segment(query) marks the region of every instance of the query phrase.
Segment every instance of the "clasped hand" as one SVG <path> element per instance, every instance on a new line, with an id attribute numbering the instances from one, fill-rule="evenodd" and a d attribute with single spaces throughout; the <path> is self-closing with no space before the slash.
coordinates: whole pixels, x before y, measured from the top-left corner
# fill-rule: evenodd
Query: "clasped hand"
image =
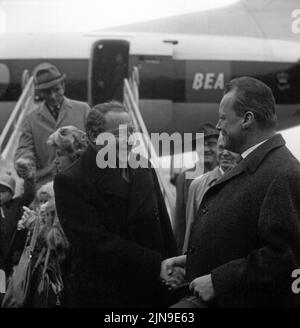
<path id="1" fill-rule="evenodd" d="M 185 278 L 185 273 L 186 255 L 181 255 L 181 256 L 170 258 L 163 261 L 161 265 L 161 272 L 160 277 L 163 282 L 167 285 L 170 290 L 174 289 L 186 281 Z M 211 275 L 210 274 L 196 278 L 190 283 L 189 288 L 192 293 L 196 296 L 200 298 L 204 301 L 211 301 L 215 297 L 215 293 L 212 282 Z"/>
<path id="2" fill-rule="evenodd" d="M 186 255 L 182 255 L 180 256 L 167 259 L 166 259 L 162 262 L 161 267 L 160 279 L 165 283 L 167 287 L 171 290 L 175 289 L 176 287 L 185 282 L 185 271 Z"/>

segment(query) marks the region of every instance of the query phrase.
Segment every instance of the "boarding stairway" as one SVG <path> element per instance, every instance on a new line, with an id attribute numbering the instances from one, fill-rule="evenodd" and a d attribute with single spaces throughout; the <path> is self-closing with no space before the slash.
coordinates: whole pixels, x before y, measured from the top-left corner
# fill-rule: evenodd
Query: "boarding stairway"
<path id="1" fill-rule="evenodd" d="M 153 165 L 158 178 L 172 225 L 174 224 L 175 199 L 175 195 L 170 188 L 170 184 L 167 178 L 164 174 L 160 165 L 159 159 L 151 142 L 149 134 L 139 109 L 139 94 L 138 89 L 139 81 L 138 69 L 134 68 L 130 78 L 124 80 L 124 102 L 125 106 L 132 118 L 136 132 L 140 132 L 139 135 L 140 149 L 142 149 L 142 153 L 151 155 L 151 158 L 148 158 Z M 13 166 L 14 160 L 14 156 L 18 143 L 21 132 L 22 123 L 29 111 L 36 107 L 34 100 L 34 89 L 33 76 L 30 77 L 27 70 L 23 72 L 22 85 L 23 91 L 4 128 L 0 136 L 0 171 L 10 171 L 17 181 L 17 194 L 20 187 L 20 180 L 17 176 Z"/>
<path id="2" fill-rule="evenodd" d="M 13 110 L 0 136 L 0 171 L 8 171 L 12 173 L 12 176 L 17 180 L 16 194 L 18 194 L 20 186 L 20 179 L 18 178 L 13 166 L 14 160 L 14 156 L 18 143 L 19 137 L 21 133 L 21 129 L 22 123 L 28 112 L 35 107 L 34 100 L 34 90 L 33 77 L 30 77 L 28 70 L 25 70 L 22 76 L 22 93 Z"/>
<path id="3" fill-rule="evenodd" d="M 151 158 L 148 158 L 152 164 L 156 172 L 160 185 L 161 189 L 165 202 L 171 221 L 172 226 L 174 227 L 175 211 L 175 195 L 172 191 L 170 187 L 170 183 L 167 178 L 164 174 L 158 157 L 156 151 L 153 146 L 151 142 L 150 136 L 147 129 L 139 109 L 139 92 L 138 88 L 139 82 L 139 78 L 138 69 L 134 67 L 130 78 L 124 80 L 124 104 L 131 116 L 136 132 L 141 132 L 137 134 L 139 138 L 139 140 L 142 150 L 142 154 L 147 154 L 151 156 Z"/>

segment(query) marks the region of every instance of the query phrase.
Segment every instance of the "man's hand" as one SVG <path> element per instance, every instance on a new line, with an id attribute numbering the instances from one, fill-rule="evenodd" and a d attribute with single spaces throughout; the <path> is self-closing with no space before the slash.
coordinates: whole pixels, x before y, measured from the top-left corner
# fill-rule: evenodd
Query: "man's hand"
<path id="1" fill-rule="evenodd" d="M 18 222 L 18 226 L 20 227 L 19 231 L 22 228 L 30 229 L 32 228 L 34 223 L 37 218 L 37 215 L 35 211 L 29 209 L 28 207 L 24 206 L 23 205 L 23 209 L 24 211 L 22 217 L 22 219 Z"/>
<path id="2" fill-rule="evenodd" d="M 215 296 L 215 294 L 211 278 L 211 274 L 203 276 L 202 276 L 195 279 L 190 283 L 190 289 L 194 294 L 196 296 L 207 302 L 212 300 Z"/>
<path id="3" fill-rule="evenodd" d="M 186 282 L 185 276 L 186 272 L 184 268 L 177 266 L 173 268 L 173 271 L 171 275 L 170 274 L 168 280 L 163 281 L 170 291 L 176 288 Z"/>
<path id="4" fill-rule="evenodd" d="M 15 166 L 15 168 L 18 175 L 25 180 L 25 179 L 29 179 L 34 177 L 35 171 L 34 165 L 31 160 L 24 158 L 20 158 L 16 161 Z"/>
<path id="5" fill-rule="evenodd" d="M 185 281 L 185 272 L 186 254 L 181 256 L 166 259 L 161 263 L 161 267 L 160 278 L 169 288 L 173 288 Z"/>
<path id="6" fill-rule="evenodd" d="M 186 259 L 186 255 L 182 255 L 180 256 L 174 257 L 166 259 L 161 263 L 161 269 L 160 278 L 163 280 L 167 280 L 173 272 L 175 267 L 180 266 L 178 267 L 185 268 Z"/>

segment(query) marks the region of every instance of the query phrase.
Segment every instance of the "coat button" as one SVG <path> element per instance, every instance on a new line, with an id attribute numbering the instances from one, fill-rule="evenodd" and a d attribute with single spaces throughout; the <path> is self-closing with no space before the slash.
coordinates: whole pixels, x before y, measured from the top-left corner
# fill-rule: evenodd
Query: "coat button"
<path id="1" fill-rule="evenodd" d="M 195 251 L 195 247 L 194 246 L 190 246 L 188 250 L 189 253 L 193 253 Z"/>
<path id="2" fill-rule="evenodd" d="M 201 213 L 204 214 L 206 214 L 208 211 L 208 209 L 206 205 L 204 205 L 201 209 Z"/>

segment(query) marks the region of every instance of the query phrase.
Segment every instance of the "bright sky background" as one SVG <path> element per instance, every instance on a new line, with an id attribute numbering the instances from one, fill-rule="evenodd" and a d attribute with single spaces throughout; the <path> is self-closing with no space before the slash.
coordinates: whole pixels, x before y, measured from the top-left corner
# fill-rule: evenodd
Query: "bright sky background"
<path id="1" fill-rule="evenodd" d="M 223 6 L 236 2 L 238 0 L 136 0 L 0 0 L 0 32 L 54 32 L 58 31 L 65 32 L 73 32 L 90 30 L 136 22 L 197 11 Z"/>

